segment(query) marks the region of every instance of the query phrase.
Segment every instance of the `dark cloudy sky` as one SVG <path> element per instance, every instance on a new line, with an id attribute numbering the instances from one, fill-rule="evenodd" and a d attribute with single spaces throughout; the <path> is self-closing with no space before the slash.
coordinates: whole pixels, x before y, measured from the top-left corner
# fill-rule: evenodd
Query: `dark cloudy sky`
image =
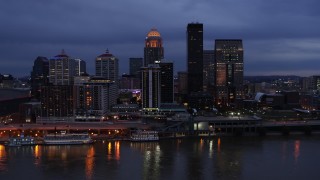
<path id="1" fill-rule="evenodd" d="M 60 53 L 61 49 L 65 49 L 66 53 L 71 57 L 84 59 L 87 63 L 89 73 L 94 74 L 94 58 L 103 53 L 108 48 L 110 52 L 120 59 L 120 73 L 128 72 L 128 57 L 143 57 L 143 49 L 145 36 L 152 27 L 156 27 L 163 37 L 165 52 L 165 58 L 174 62 L 176 71 L 186 71 L 186 25 L 191 22 L 200 22 L 204 24 L 204 49 L 214 49 L 214 39 L 229 38 L 242 38 L 245 50 L 245 75 L 264 75 L 277 74 L 306 76 L 320 73 L 320 0 L 314 0 L 165 0 L 51 0 L 9 0 L 0 2 L 0 74 L 8 73 L 18 76 L 28 75 L 32 68 L 33 62 L 37 56 L 45 56 L 49 58 Z"/>

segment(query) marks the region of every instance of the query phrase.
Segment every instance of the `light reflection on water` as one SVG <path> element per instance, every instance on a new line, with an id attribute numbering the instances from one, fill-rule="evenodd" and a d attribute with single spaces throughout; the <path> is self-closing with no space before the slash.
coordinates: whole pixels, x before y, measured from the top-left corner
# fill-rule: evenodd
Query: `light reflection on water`
<path id="1" fill-rule="evenodd" d="M 95 159 L 94 154 L 95 156 L 95 150 L 93 146 L 90 146 L 90 147 L 87 152 L 87 155 L 85 161 L 85 165 L 86 179 L 91 179 L 93 178 L 94 164 Z"/>
<path id="2" fill-rule="evenodd" d="M 5 171 L 7 169 L 6 162 L 6 154 L 5 147 L 4 145 L 0 145 L 0 172 L 3 171 Z"/>
<path id="3" fill-rule="evenodd" d="M 294 145 L 294 156 L 295 164 L 299 163 L 298 162 L 298 159 L 300 155 L 300 143 L 301 145 L 300 140 L 295 140 Z"/>
<path id="4" fill-rule="evenodd" d="M 139 142 L 113 141 L 91 145 L 67 146 L 51 146 L 7 147 L 0 145 L 0 177 L 6 179 L 10 178 L 13 179 L 24 178 L 23 174 L 16 173 L 22 168 L 35 173 L 32 178 L 41 179 L 144 179 L 267 179 L 277 179 L 285 177 L 291 177 L 291 179 L 298 179 L 302 177 L 307 177 L 312 180 L 317 171 L 316 168 L 320 157 L 309 154 L 312 150 L 320 148 L 319 138 L 285 138 L 281 137 L 273 138 L 229 138 L 193 139 L 165 140 L 157 142 L 149 142 L 143 143 Z"/>

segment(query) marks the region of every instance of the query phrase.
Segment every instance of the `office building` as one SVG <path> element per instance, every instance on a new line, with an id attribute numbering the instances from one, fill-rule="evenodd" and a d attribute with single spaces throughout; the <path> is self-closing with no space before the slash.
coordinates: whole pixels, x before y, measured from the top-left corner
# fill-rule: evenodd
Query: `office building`
<path id="1" fill-rule="evenodd" d="M 19 106 L 19 123 L 23 123 L 21 124 L 28 123 L 36 123 L 36 117 L 40 115 L 41 114 L 40 112 L 41 108 L 41 104 L 40 102 L 36 102 L 30 101 L 32 102 L 22 103 Z"/>
<path id="2" fill-rule="evenodd" d="M 119 68 L 119 64 L 118 59 L 107 50 L 106 49 L 106 53 L 103 54 L 98 56 L 95 61 L 95 66 L 96 76 L 100 76 L 112 81 L 117 82 L 118 82 Z"/>
<path id="3" fill-rule="evenodd" d="M 188 81 L 188 91 L 189 93 L 203 91 L 203 24 L 197 23 L 192 23 L 187 25 L 187 61 Z"/>
<path id="4" fill-rule="evenodd" d="M 34 62 L 33 68 L 31 74 L 31 82 L 30 80 L 31 88 L 31 94 L 32 98 L 39 100 L 40 100 L 40 97 L 41 87 L 44 86 L 48 85 L 49 81 L 49 60 L 45 57 L 38 56 Z"/>
<path id="5" fill-rule="evenodd" d="M 75 60 L 71 58 L 62 50 L 61 54 L 55 56 L 49 59 L 49 82 L 54 85 L 73 85 L 73 80 L 75 75 L 76 76 L 77 75 L 75 67 Z"/>
<path id="6" fill-rule="evenodd" d="M 116 104 L 117 96 L 118 94 L 116 84 L 110 80 L 101 77 L 78 76 L 80 77 L 75 77 L 74 93 L 75 109 L 75 122 L 96 122 L 103 121 L 104 115 L 108 112 L 110 112 L 111 106 Z"/>
<path id="7" fill-rule="evenodd" d="M 124 74 L 123 76 L 122 74 L 119 84 L 120 85 L 119 89 L 128 89 L 126 90 L 133 89 L 140 89 L 141 83 L 140 79 L 142 78 L 131 75 Z"/>
<path id="8" fill-rule="evenodd" d="M 188 92 L 188 73 L 186 72 L 178 72 L 178 92 L 179 94 L 183 94 L 186 95 Z"/>
<path id="9" fill-rule="evenodd" d="M 310 76 L 309 79 L 310 79 L 309 84 L 309 90 L 316 91 L 318 91 L 319 93 L 320 89 L 320 76 L 316 75 L 312 76 Z"/>
<path id="10" fill-rule="evenodd" d="M 214 54 L 214 50 L 204 50 L 203 53 L 203 91 L 211 93 L 213 93 L 214 85 L 215 77 L 214 79 L 215 74 L 214 67 L 215 64 L 214 59 L 215 61 Z"/>
<path id="11" fill-rule="evenodd" d="M 76 76 L 81 76 L 86 74 L 87 73 L 86 70 L 86 62 L 83 60 L 79 59 L 75 59 L 75 64 Z"/>
<path id="12" fill-rule="evenodd" d="M 73 85 L 53 85 L 49 86 L 43 86 L 41 89 L 41 114 L 37 119 L 37 123 L 46 123 L 67 122 L 73 122 L 74 120 L 74 104 Z"/>
<path id="13" fill-rule="evenodd" d="M 162 44 L 162 39 L 159 32 L 158 33 L 157 29 L 151 29 L 148 33 L 146 39 L 145 39 L 144 58 L 144 64 L 143 64 L 146 68 L 148 65 L 149 64 L 153 64 L 157 62 L 160 62 L 164 57 L 164 50 Z"/>
<path id="14" fill-rule="evenodd" d="M 160 68 L 158 64 L 150 64 L 146 67 L 142 67 L 141 69 L 142 73 L 142 106 L 144 110 L 151 110 L 158 109 L 160 106 L 161 95 L 160 92 L 161 88 L 160 87 Z"/>
<path id="15" fill-rule="evenodd" d="M 174 99 L 174 87 L 173 68 L 173 62 L 165 62 L 163 61 L 159 63 L 158 64 L 160 68 L 160 83 L 161 101 L 159 102 L 164 103 L 173 103 Z"/>
<path id="16" fill-rule="evenodd" d="M 141 72 L 140 70 L 142 66 L 143 68 L 143 58 L 129 58 L 129 69 L 130 75 L 137 77 L 140 77 L 141 76 Z"/>
<path id="17" fill-rule="evenodd" d="M 243 71 L 244 67 L 243 62 L 243 49 L 242 40 L 236 39 L 220 39 L 215 41 L 215 66 L 216 70 L 215 79 L 215 89 L 216 93 L 215 98 L 216 104 L 220 106 L 229 106 L 235 103 L 236 99 L 240 99 L 244 98 L 243 85 Z"/>

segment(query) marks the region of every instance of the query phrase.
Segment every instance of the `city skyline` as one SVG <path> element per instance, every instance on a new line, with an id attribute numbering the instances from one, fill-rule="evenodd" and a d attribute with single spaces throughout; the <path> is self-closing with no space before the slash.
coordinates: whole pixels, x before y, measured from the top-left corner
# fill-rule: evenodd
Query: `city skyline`
<path id="1" fill-rule="evenodd" d="M 103 1 L 92 3 L 80 0 L 76 3 L 60 1 L 41 3 L 43 2 L 31 1 L 18 3 L 14 2 L 7 2 L 0 7 L 0 21 L 5 25 L 0 31 L 0 74 L 11 74 L 18 77 L 29 75 L 32 70 L 33 61 L 39 56 L 44 56 L 49 59 L 64 49 L 70 57 L 84 59 L 87 63 L 88 74 L 94 74 L 94 58 L 102 52 L 108 49 L 119 58 L 120 73 L 129 73 L 129 57 L 143 57 L 144 38 L 151 28 L 157 28 L 161 35 L 166 50 L 164 58 L 175 63 L 175 71 L 186 71 L 186 28 L 188 23 L 197 22 L 204 24 L 204 50 L 214 50 L 214 39 L 242 39 L 245 51 L 244 58 L 244 75 L 293 75 L 306 76 L 318 74 L 320 53 L 320 35 L 319 28 L 320 14 L 317 9 L 320 3 L 314 0 L 309 0 L 301 2 L 283 1 L 259 1 L 247 0 L 239 2 L 225 1 L 221 2 L 213 1 L 201 1 L 195 2 L 187 1 L 158 1 L 156 5 L 152 2 L 142 0 L 133 2 L 129 1 L 108 3 Z M 123 8 L 123 3 L 130 7 L 130 12 Z"/>

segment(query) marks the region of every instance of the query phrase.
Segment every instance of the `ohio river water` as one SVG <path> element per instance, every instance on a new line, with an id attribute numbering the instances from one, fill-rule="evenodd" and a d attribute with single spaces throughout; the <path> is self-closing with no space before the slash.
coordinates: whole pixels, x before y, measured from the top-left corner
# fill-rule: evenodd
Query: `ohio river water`
<path id="1" fill-rule="evenodd" d="M 178 180 L 183 179 L 241 179 L 245 180 L 250 179 L 259 180 L 264 179 L 268 180 L 275 179 L 297 179 L 320 180 L 320 136 L 312 136 L 308 137 L 303 135 L 285 137 L 281 136 L 271 137 L 231 137 L 204 139 L 180 139 L 162 140 L 158 142 L 136 143 L 125 141 L 98 142 L 92 145 L 52 146 L 6 147 L 0 144 L 0 180 L 13 179 L 43 179 L 47 180 L 52 179 L 145 179 L 174 179 Z"/>

